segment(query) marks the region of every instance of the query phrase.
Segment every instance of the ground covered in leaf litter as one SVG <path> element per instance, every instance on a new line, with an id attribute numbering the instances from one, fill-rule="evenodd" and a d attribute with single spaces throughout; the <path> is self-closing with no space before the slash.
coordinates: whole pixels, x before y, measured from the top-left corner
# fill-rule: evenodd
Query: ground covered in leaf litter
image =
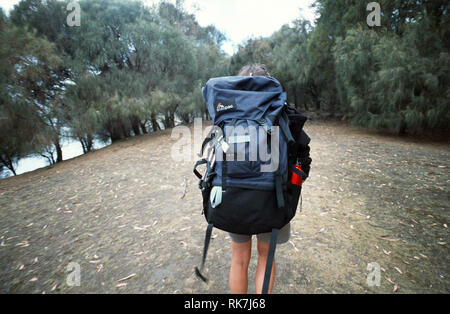
<path id="1" fill-rule="evenodd" d="M 130 139 L 54 166 L 0 181 L 0 293 L 228 293 L 228 272 L 231 255 L 228 234 L 219 230 L 214 230 L 206 267 L 209 284 L 203 284 L 196 279 L 193 270 L 200 262 L 206 223 L 201 213 L 201 197 L 192 170 L 193 162 L 174 162 L 169 156 L 175 141 L 169 131 Z M 292 223 L 291 241 L 277 248 L 277 276 L 273 293 L 450 293 L 449 243 L 450 144 L 412 140 L 374 134 L 338 123 L 312 121 L 305 127 L 311 138 L 313 165 L 309 179 L 304 187 L 302 207 Z M 69 286 L 67 278 L 73 278 L 73 269 L 67 269 L 70 262 L 80 264 L 80 286 Z M 377 263 L 380 268 L 380 286 L 369 286 L 367 280 L 373 283 L 374 268 L 368 270 L 368 263 Z M 250 266 L 249 293 L 255 292 L 252 280 L 257 261 L 254 257 Z"/>

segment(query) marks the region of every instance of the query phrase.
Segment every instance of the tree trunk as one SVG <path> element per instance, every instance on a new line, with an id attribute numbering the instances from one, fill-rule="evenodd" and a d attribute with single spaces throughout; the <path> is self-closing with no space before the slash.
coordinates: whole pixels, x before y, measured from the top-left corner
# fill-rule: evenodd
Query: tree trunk
<path id="1" fill-rule="evenodd" d="M 63 160 L 62 148 L 60 144 L 58 143 L 60 142 L 55 142 L 57 143 L 54 143 L 56 150 L 57 156 L 56 163 L 62 162 Z"/>
<path id="2" fill-rule="evenodd" d="M 126 128 L 128 127 L 122 122 L 124 121 L 120 121 L 119 120 L 120 128 L 122 131 L 123 138 L 127 138 L 131 137 L 130 129 Z"/>
<path id="3" fill-rule="evenodd" d="M 121 139 L 122 139 L 122 135 L 117 130 L 113 124 L 112 122 L 108 130 L 111 140 L 112 143 L 117 141 Z"/>
<path id="4" fill-rule="evenodd" d="M 298 108 L 298 103 L 297 92 L 295 89 L 294 94 L 294 104 L 295 108 Z"/>
<path id="5" fill-rule="evenodd" d="M 151 120 L 153 132 L 157 132 L 155 131 L 161 130 L 161 129 L 154 115 L 152 113 L 151 118 Z"/>
<path id="6" fill-rule="evenodd" d="M 87 149 L 86 144 L 83 137 L 78 137 L 78 139 L 80 142 L 82 146 L 83 152 L 83 154 L 86 154 L 87 153 Z"/>
<path id="7" fill-rule="evenodd" d="M 6 167 L 12 172 L 14 176 L 18 176 L 17 175 L 16 171 L 12 163 L 8 166 Z"/>
<path id="8" fill-rule="evenodd" d="M 88 152 L 92 151 L 93 145 L 93 135 L 91 134 L 87 134 L 87 140 L 86 138 L 87 144 L 87 152 Z"/>
<path id="9" fill-rule="evenodd" d="M 320 99 L 316 98 L 318 99 L 315 100 L 316 110 L 320 111 L 321 109 L 321 104 Z"/>
<path id="10" fill-rule="evenodd" d="M 0 162 L 5 166 L 12 172 L 14 176 L 17 176 L 17 174 L 14 168 L 13 162 L 12 159 L 7 157 L 7 159 L 1 158 L 0 156 Z"/>
<path id="11" fill-rule="evenodd" d="M 175 126 L 175 113 L 176 109 L 175 109 L 169 113 L 170 125 L 171 128 L 174 128 Z M 177 109 L 179 105 L 176 105 L 176 107 Z"/>
<path id="12" fill-rule="evenodd" d="M 171 128 L 170 127 L 170 114 L 167 110 L 164 115 L 164 125 L 165 129 Z"/>
<path id="13" fill-rule="evenodd" d="M 92 151 L 93 143 L 93 136 L 90 134 L 86 134 L 86 136 L 84 137 L 80 137 L 78 138 L 81 144 L 83 149 L 83 153 L 85 154 L 91 151 Z"/>
<path id="14" fill-rule="evenodd" d="M 309 87 L 309 92 L 312 97 L 313 103 L 315 104 L 316 110 L 320 111 L 321 107 L 320 99 L 319 94 L 319 93 L 315 84 L 311 84 Z"/>
<path id="15" fill-rule="evenodd" d="M 131 125 L 133 131 L 135 135 L 136 136 L 141 135 L 140 122 L 139 118 L 135 116 L 130 117 Z"/>
<path id="16" fill-rule="evenodd" d="M 143 122 L 141 122 L 140 125 L 140 129 L 141 127 L 142 134 L 148 134 L 147 128 L 146 127 L 146 123 L 147 121 Z"/>
<path id="17" fill-rule="evenodd" d="M 115 134 L 111 134 L 110 136 L 112 144 L 113 143 L 121 139 L 122 139 L 122 137 L 118 135 L 117 134 L 116 132 Z"/>
<path id="18" fill-rule="evenodd" d="M 117 123 L 118 122 L 113 119 L 109 119 L 106 123 L 105 129 L 106 129 L 108 133 L 112 143 L 113 143 L 121 139 L 122 137 L 119 131 L 118 130 Z"/>

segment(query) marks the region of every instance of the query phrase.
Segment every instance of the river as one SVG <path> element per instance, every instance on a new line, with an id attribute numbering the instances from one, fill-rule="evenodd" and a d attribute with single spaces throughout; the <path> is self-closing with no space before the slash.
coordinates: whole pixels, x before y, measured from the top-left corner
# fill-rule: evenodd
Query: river
<path id="1" fill-rule="evenodd" d="M 37 169 L 49 166 L 48 160 L 41 156 L 33 155 L 25 158 L 21 158 L 18 162 L 16 166 L 16 171 L 17 175 L 36 170 Z M 76 140 L 69 138 L 63 138 L 62 143 L 63 160 L 67 160 L 79 156 L 83 154 L 83 150 L 80 142 Z M 102 148 L 111 144 L 111 141 L 109 140 L 105 143 L 98 139 L 95 139 L 93 145 L 93 149 L 98 149 Z M 4 171 L 0 173 L 0 178 L 5 178 L 13 176 L 12 172 L 8 170 L 4 170 Z M 56 152 L 54 156 L 56 160 Z"/>

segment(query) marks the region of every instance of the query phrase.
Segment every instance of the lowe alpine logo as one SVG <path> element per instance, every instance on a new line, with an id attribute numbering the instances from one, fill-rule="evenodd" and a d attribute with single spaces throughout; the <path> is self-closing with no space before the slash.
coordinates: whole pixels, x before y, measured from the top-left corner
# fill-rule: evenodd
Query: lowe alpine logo
<path id="1" fill-rule="evenodd" d="M 218 102 L 215 106 L 216 112 L 219 113 L 227 111 L 232 111 L 236 109 L 235 104 L 235 98 L 224 101 Z"/>

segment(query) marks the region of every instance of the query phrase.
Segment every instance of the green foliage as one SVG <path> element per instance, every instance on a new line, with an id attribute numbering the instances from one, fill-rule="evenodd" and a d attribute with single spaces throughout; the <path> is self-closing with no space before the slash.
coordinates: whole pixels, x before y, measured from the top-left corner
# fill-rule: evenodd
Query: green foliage
<path id="1" fill-rule="evenodd" d="M 58 117 L 61 109 L 58 103 L 50 101 L 57 98 L 58 84 L 55 80 L 60 67 L 61 60 L 54 52 L 54 46 L 45 39 L 36 37 L 36 33 L 25 28 L 13 25 L 8 21 L 2 20 L 0 31 L 0 40 L 2 44 L 0 48 L 0 63 L 2 64 L 0 74 L 0 132 L 0 163 L 15 174 L 14 166 L 18 159 L 32 152 L 36 149 L 40 149 L 52 144 L 54 140 L 54 129 L 58 123 Z"/>
<path id="2" fill-rule="evenodd" d="M 17 89 L 15 101 L 30 105 L 30 118 L 40 126 L 39 138 L 42 144 L 34 145 L 20 153 L 14 153 L 17 157 L 31 153 L 42 153 L 50 150 L 48 146 L 54 144 L 57 150 L 62 134 L 62 127 L 69 127 L 71 137 L 80 140 L 86 153 L 91 150 L 94 136 L 99 135 L 105 140 L 116 140 L 158 129 L 158 120 L 166 127 L 174 127 L 176 119 L 188 122 L 202 113 L 197 90 L 209 77 L 226 74 L 229 60 L 221 53 L 219 46 L 225 38 L 214 26 L 202 27 L 197 23 L 195 16 L 186 12 L 180 0 L 176 5 L 164 2 L 151 8 L 145 7 L 141 1 L 120 1 L 116 0 L 80 1 L 82 21 L 80 27 L 69 27 L 66 22 L 68 0 L 60 1 L 22 0 L 11 13 L 9 22 L 2 12 L 0 26 L 7 28 L 8 34 L 27 28 L 33 38 L 28 46 L 45 41 L 49 46 L 41 46 L 43 59 L 40 67 L 26 68 L 16 78 L 10 70 L 21 65 L 15 60 L 20 60 L 20 51 L 5 51 L 11 67 L 2 67 L 2 88 L 8 84 Z M 12 114 L 6 115 L 6 108 L 2 106 L 3 126 L 17 127 Z M 8 107 L 11 112 L 24 111 L 17 103 Z M 36 142 L 31 138 L 22 138 L 21 143 Z M 4 87 L 2 95 L 8 95 Z M 8 45 L 1 47 L 7 49 Z"/>
<path id="3" fill-rule="evenodd" d="M 336 68 L 336 83 L 340 92 L 340 107 L 343 113 L 356 124 L 378 129 L 383 129 L 396 133 L 403 133 L 420 134 L 426 131 L 435 130 L 448 130 L 449 108 L 449 75 L 448 50 L 443 45 L 439 33 L 433 31 L 430 18 L 419 12 L 415 16 L 417 22 L 411 22 L 401 26 L 397 32 L 385 29 L 375 31 L 361 27 L 349 29 L 344 38 L 339 36 L 333 49 Z"/>
<path id="4" fill-rule="evenodd" d="M 230 71 L 233 75 L 246 63 L 265 63 L 269 68 L 269 72 L 280 80 L 288 94 L 288 101 L 298 106 L 322 111 L 351 120 L 354 124 L 401 133 L 418 134 L 435 130 L 450 130 L 449 122 L 449 70 L 449 31 L 448 1 L 379 0 L 382 11 L 381 27 L 370 28 L 367 24 L 367 3 L 353 0 L 316 0 L 314 5 L 319 15 L 314 28 L 307 22 L 298 19 L 285 25 L 270 37 L 248 40 L 231 59 Z"/>
<path id="5" fill-rule="evenodd" d="M 266 63 L 271 75 L 278 78 L 286 90 L 291 104 L 340 116 L 356 124 L 398 133 L 420 133 L 438 130 L 449 131 L 450 75 L 450 29 L 447 0 L 379 0 L 382 10 L 381 27 L 368 27 L 366 2 L 347 0 L 317 0 L 314 4 L 319 15 L 314 27 L 307 21 L 297 19 L 283 26 L 269 38 L 251 38 L 240 45 L 237 53 L 230 58 L 220 50 L 225 36 L 212 25 L 201 27 L 194 16 L 186 11 L 182 0 L 174 4 L 164 1 L 149 8 L 138 0 L 81 0 L 81 27 L 69 27 L 66 22 L 68 0 L 22 0 L 7 17 L 0 9 L 0 85 L 0 168 L 13 170 L 16 160 L 29 154 L 45 154 L 50 151 L 58 152 L 56 161 L 63 160 L 59 142 L 66 134 L 61 131 L 65 128 L 71 129 L 69 136 L 80 141 L 85 152 L 91 151 L 95 135 L 111 141 L 174 126 L 178 123 L 191 123 L 195 117 L 208 118 L 201 94 L 201 86 L 211 77 L 234 75 L 245 65 L 252 63 Z"/>
<path id="6" fill-rule="evenodd" d="M 282 83 L 288 94 L 288 101 L 296 105 L 304 104 L 305 106 L 313 100 L 316 87 L 314 79 L 311 75 L 313 66 L 311 56 L 308 50 L 308 40 L 311 35 L 312 27 L 308 21 L 300 20 L 295 20 L 292 27 L 285 25 L 277 32 L 272 35 L 271 42 L 274 47 L 268 63 L 271 75 L 277 77 Z"/>
<path id="7" fill-rule="evenodd" d="M 268 64 L 269 62 L 273 47 L 270 42 L 268 38 L 254 38 L 250 39 L 242 45 L 239 45 L 237 53 L 231 58 L 230 65 L 230 75 L 236 75 L 243 66 L 250 64 Z"/>

